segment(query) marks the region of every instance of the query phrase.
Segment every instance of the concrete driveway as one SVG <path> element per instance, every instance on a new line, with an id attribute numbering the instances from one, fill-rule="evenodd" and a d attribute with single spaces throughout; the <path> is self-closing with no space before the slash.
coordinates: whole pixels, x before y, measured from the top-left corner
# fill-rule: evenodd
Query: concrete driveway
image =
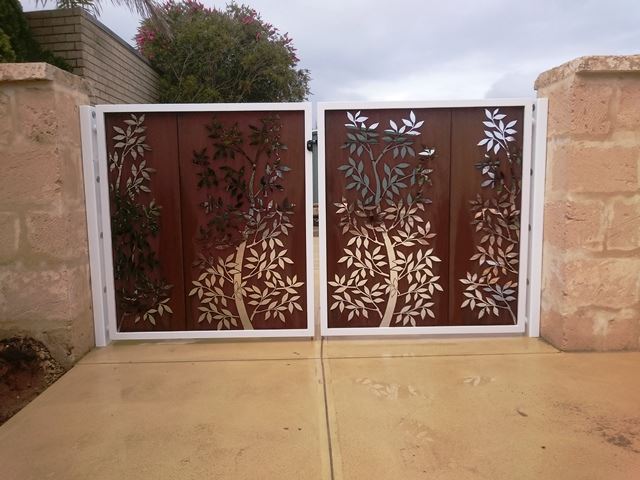
<path id="1" fill-rule="evenodd" d="M 562 354 L 541 341 L 524 338 L 499 339 L 271 341 L 120 343 L 94 351 L 19 414 L 0 427 L 0 476 L 3 480 L 52 479 L 394 479 L 558 479 L 631 480 L 640 478 L 640 353 Z"/>

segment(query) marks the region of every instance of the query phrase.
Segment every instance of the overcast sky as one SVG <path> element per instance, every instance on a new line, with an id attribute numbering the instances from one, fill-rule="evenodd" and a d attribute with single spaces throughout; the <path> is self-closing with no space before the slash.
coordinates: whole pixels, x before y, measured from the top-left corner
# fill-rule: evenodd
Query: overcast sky
<path id="1" fill-rule="evenodd" d="M 640 52 L 640 0 L 538 0 L 532 1 L 502 0 L 404 0 L 252 0 L 245 2 L 260 12 L 264 19 L 292 36 L 303 66 L 311 71 L 312 100 L 419 100 L 533 96 L 533 81 L 540 72 L 581 55 L 604 54 L 628 54 Z M 131 43 L 140 19 L 120 7 L 114 7 L 103 0 L 104 6 L 100 21 Z M 34 0 L 22 0 L 26 11 L 34 9 Z M 204 0 L 205 5 L 221 7 L 226 3 Z"/>

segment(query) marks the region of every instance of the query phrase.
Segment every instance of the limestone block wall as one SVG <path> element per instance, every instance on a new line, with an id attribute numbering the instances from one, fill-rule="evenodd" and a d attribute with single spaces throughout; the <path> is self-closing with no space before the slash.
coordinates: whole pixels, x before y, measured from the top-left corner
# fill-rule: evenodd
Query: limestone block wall
<path id="1" fill-rule="evenodd" d="M 92 104 L 137 103 L 155 103 L 158 99 L 158 75 L 144 58 L 132 47 L 94 17 L 80 8 L 26 12 L 25 16 L 36 39 L 42 47 L 65 59 L 73 68 L 73 73 L 88 80 L 91 88 L 90 100 Z"/>
<path id="2" fill-rule="evenodd" d="M 640 55 L 621 57 L 606 56 L 580 58 L 541 74 L 535 84 L 538 96 L 549 98 L 549 109 L 545 206 L 541 334 L 554 345 L 565 350 L 636 350 L 640 348 Z"/>
<path id="3" fill-rule="evenodd" d="M 44 63 L 0 64 L 0 338 L 24 333 L 44 342 L 60 362 L 71 365 L 94 345 L 88 252 L 82 170 L 78 106 L 89 104 L 89 91 L 85 80 Z"/>

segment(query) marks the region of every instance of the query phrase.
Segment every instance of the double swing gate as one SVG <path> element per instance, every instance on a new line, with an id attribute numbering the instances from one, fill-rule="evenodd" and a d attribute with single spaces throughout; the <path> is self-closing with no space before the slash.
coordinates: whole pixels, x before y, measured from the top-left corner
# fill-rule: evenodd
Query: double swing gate
<path id="1" fill-rule="evenodd" d="M 311 104 L 294 104 L 123 105 L 83 107 L 81 114 L 96 340 L 100 346 L 113 339 L 300 336 L 315 335 L 312 193 Z M 322 335 L 369 335 L 431 333 L 537 333 L 540 288 L 541 202 L 543 189 L 546 101 L 505 100 L 461 103 L 352 104 L 322 103 L 318 104 L 319 205 L 320 323 Z"/>

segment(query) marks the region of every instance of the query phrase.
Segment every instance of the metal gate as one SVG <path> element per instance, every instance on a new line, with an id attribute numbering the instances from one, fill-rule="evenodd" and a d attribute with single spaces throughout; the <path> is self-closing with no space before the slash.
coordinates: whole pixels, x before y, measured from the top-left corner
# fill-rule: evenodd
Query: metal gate
<path id="1" fill-rule="evenodd" d="M 83 108 L 81 114 L 96 342 L 100 346 L 113 339 L 305 336 L 314 335 L 312 156 L 307 143 L 311 138 L 311 105 L 301 104 L 114 105 Z M 362 335 L 442 333 L 538 333 L 542 209 L 530 205 L 542 205 L 546 103 L 542 100 L 511 100 L 490 102 L 318 104 L 318 124 L 320 240 L 320 319 L 322 335 Z M 538 161 L 532 163 L 534 139 Z"/>
<path id="2" fill-rule="evenodd" d="M 530 238 L 532 181 L 532 153 L 534 100 L 509 100 L 505 101 L 426 103 L 322 103 L 318 106 L 321 273 L 321 322 L 323 335 L 382 335 L 438 333 L 523 333 L 529 320 L 530 334 L 537 335 L 537 318 L 539 278 L 528 262 L 533 254 L 535 266 L 540 262 L 540 236 Z M 543 170 L 536 188 L 542 191 Z M 536 134 L 544 139 L 545 132 L 539 126 Z M 546 113 L 546 105 L 540 104 L 537 111 Z M 535 231 L 541 233 L 541 223 Z"/>
<path id="3" fill-rule="evenodd" d="M 311 153 L 306 150 L 306 140 L 311 137 L 310 104 L 188 105 L 114 105 L 85 110 L 84 130 L 90 130 L 88 117 L 95 116 L 96 162 L 84 162 L 87 168 L 97 167 L 97 195 L 87 190 L 87 203 L 95 198 L 102 215 L 88 219 L 98 233 L 100 249 L 92 257 L 92 270 L 100 271 L 104 286 L 104 332 L 98 332 L 97 338 L 116 339 L 296 336 L 313 336 L 313 273 L 308 267 L 312 264 L 312 194 Z"/>

